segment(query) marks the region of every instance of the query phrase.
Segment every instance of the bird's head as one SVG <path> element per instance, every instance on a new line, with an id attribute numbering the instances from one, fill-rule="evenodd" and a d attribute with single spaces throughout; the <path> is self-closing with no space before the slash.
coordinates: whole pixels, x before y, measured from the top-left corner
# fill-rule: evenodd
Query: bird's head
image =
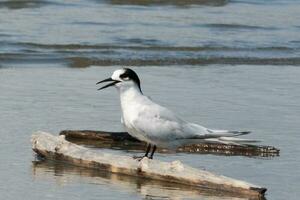
<path id="1" fill-rule="evenodd" d="M 98 82 L 97 84 L 99 84 L 105 82 L 110 82 L 110 83 L 98 89 L 99 90 L 101 90 L 108 87 L 113 86 L 120 89 L 121 88 L 126 88 L 137 87 L 141 92 L 140 82 L 139 78 L 136 73 L 132 70 L 128 68 L 124 68 L 114 71 L 111 77 Z"/>

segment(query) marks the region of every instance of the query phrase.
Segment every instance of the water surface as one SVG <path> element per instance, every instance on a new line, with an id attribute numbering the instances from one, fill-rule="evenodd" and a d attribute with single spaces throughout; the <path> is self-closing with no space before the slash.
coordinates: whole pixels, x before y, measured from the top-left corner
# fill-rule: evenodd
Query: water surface
<path id="1" fill-rule="evenodd" d="M 112 71 L 123 66 L 133 65 L 142 80 L 143 91 L 157 102 L 174 110 L 185 119 L 211 128 L 230 129 L 244 129 L 254 131 L 249 137 L 262 140 L 261 144 L 274 146 L 281 149 L 279 157 L 260 158 L 236 156 L 219 156 L 207 154 L 157 154 L 157 159 L 169 161 L 178 160 L 197 168 L 202 168 L 221 174 L 251 182 L 268 188 L 266 199 L 298 199 L 300 180 L 299 176 L 300 162 L 299 152 L 300 84 L 299 54 L 300 44 L 300 4 L 297 0 L 252 1 L 248 0 L 228 1 L 217 0 L 209 1 L 154 1 L 76 0 L 69 2 L 54 0 L 43 1 L 33 0 L 29 1 L 0 1 L 0 133 L 1 137 L 0 194 L 2 199 L 100 199 L 233 199 L 216 193 L 197 190 L 180 186 L 152 181 L 148 181 L 101 172 L 97 172 L 55 163 L 35 162 L 35 157 L 31 149 L 30 138 L 33 131 L 40 130 L 48 131 L 55 134 L 64 129 L 83 129 L 121 131 L 119 101 L 117 92 L 112 88 L 99 92 L 95 83 L 111 75 Z M 140 152 L 133 152 L 104 149 L 113 153 L 128 154 L 135 154 Z"/>

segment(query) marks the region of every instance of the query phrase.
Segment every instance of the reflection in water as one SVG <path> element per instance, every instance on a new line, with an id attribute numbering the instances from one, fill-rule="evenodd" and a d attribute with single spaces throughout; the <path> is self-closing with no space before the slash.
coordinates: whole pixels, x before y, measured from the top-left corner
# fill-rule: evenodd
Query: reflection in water
<path id="1" fill-rule="evenodd" d="M 49 161 L 33 161 L 32 170 L 34 178 L 39 179 L 55 179 L 59 185 L 74 181 L 78 178 L 87 180 L 87 182 L 92 182 L 92 183 L 101 185 L 106 184 L 113 187 L 131 192 L 135 192 L 139 193 L 147 199 L 188 199 L 207 199 L 220 200 L 233 199 L 238 200 L 247 199 L 249 198 L 239 197 L 233 194 L 221 193 L 210 190 L 205 190 L 189 186 L 186 186 L 178 184 L 152 180 L 144 179 L 136 177 L 129 176 L 111 173 L 106 171 L 96 170 L 78 167 L 65 164 L 57 162 Z"/>
<path id="2" fill-rule="evenodd" d="M 280 156 L 280 150 L 274 147 L 270 146 L 245 145 L 239 146 L 234 145 L 216 144 L 194 144 L 196 145 L 185 146 L 178 149 L 177 148 L 177 152 L 191 153 L 196 154 L 209 154 L 227 156 L 241 156 L 258 158 L 260 157 L 264 158 L 268 157 L 270 158 Z M 67 140 L 73 143 L 84 146 L 90 148 L 102 148 L 120 150 L 131 152 L 143 152 L 146 148 L 146 144 L 136 141 L 123 140 L 123 141 L 100 140 L 92 139 L 80 139 L 76 138 L 66 137 Z M 174 153 L 176 152 L 165 149 L 160 149 L 156 150 L 161 153 Z"/>
<path id="3" fill-rule="evenodd" d="M 196 5 L 215 6 L 224 6 L 229 1 L 225 0 L 110 0 L 111 5 L 112 4 L 127 5 L 144 5 L 142 6 L 150 5 L 174 5 L 179 6 Z"/>

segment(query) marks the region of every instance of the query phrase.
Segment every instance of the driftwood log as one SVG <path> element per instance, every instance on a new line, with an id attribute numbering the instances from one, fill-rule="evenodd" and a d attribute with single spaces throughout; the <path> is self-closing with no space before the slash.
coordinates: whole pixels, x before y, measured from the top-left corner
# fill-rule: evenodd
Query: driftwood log
<path id="1" fill-rule="evenodd" d="M 138 193 L 143 197 L 140 199 L 161 199 L 180 200 L 184 199 L 195 200 L 234 200 L 244 200 L 257 199 L 256 197 L 252 198 L 248 196 L 243 196 L 236 194 L 221 192 L 217 192 L 214 190 L 205 189 L 188 185 L 150 179 L 146 179 L 137 177 L 114 173 L 102 170 L 75 166 L 56 161 L 48 160 L 37 160 L 32 162 L 32 174 L 34 179 L 43 180 L 52 180 L 55 176 L 55 182 L 60 185 L 64 185 L 72 184 L 72 182 L 85 182 L 87 181 L 94 184 L 103 185 L 109 184 L 111 187 L 120 191 L 126 191 L 129 193 Z"/>
<path id="2" fill-rule="evenodd" d="M 163 162 L 156 160 L 150 160 L 145 158 L 140 161 L 138 161 L 128 156 L 123 156 L 101 152 L 96 152 L 92 150 L 72 143 L 65 140 L 65 136 L 54 136 L 48 133 L 42 132 L 38 132 L 32 135 L 32 148 L 38 155 L 51 160 L 59 160 L 73 165 L 116 173 L 156 180 L 163 181 L 195 187 L 204 188 L 221 192 L 230 193 L 248 197 L 252 199 L 259 199 L 264 196 L 266 189 L 262 187 L 238 180 L 214 174 L 203 170 L 199 170 L 183 164 L 179 161 L 169 162 Z"/>
<path id="3" fill-rule="evenodd" d="M 84 145 L 91 147 L 104 148 L 111 148 L 131 150 L 144 150 L 146 144 L 137 140 L 131 136 L 126 132 L 110 132 L 104 131 L 82 130 L 64 130 L 60 132 L 60 135 L 65 135 L 67 140 L 77 144 Z M 202 143 L 200 144 L 195 144 L 191 145 L 183 146 L 177 149 L 177 152 L 197 153 L 202 154 L 212 154 L 234 156 L 263 157 L 272 157 L 279 156 L 280 150 L 276 148 L 271 146 L 253 145 L 242 145 L 240 146 L 228 144 L 212 143 Z M 168 149 L 158 149 L 159 152 L 168 152 Z"/>

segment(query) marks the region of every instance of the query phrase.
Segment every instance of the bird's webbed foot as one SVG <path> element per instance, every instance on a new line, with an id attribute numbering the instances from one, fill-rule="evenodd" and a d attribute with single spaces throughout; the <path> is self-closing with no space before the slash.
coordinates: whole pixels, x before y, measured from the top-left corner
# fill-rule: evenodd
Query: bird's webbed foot
<path id="1" fill-rule="evenodd" d="M 141 160 L 146 157 L 150 159 L 149 157 L 144 155 L 145 156 L 133 156 L 133 160 L 134 159 L 138 161 L 142 161 Z"/>
<path id="2" fill-rule="evenodd" d="M 153 159 L 153 156 L 156 149 L 156 145 L 153 146 L 153 149 L 151 154 L 149 157 L 148 155 L 151 149 L 151 144 L 149 144 L 148 143 L 146 152 L 144 156 L 133 156 L 133 158 L 139 161 L 140 161 L 144 158 L 147 157 L 149 159 Z"/>

